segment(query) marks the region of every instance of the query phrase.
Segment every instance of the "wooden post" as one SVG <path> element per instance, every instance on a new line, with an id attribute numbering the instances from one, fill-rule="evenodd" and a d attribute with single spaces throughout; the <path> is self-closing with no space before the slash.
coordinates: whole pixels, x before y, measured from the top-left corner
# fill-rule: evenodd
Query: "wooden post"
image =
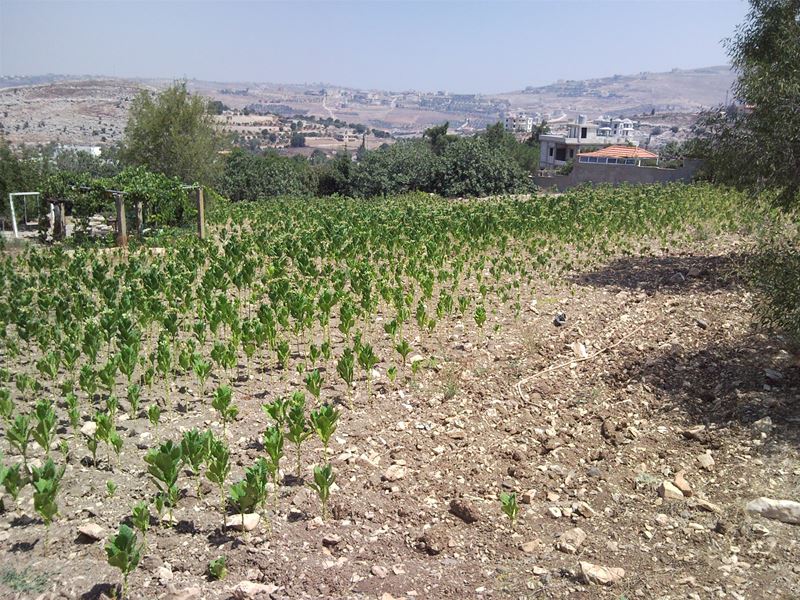
<path id="1" fill-rule="evenodd" d="M 203 187 L 201 186 L 196 189 L 197 194 L 196 198 L 197 202 L 198 224 L 198 236 L 200 240 L 205 239 L 206 235 L 205 220 L 205 215 L 204 196 Z"/>
<path id="2" fill-rule="evenodd" d="M 9 194 L 9 200 L 11 215 L 13 234 L 14 232 L 14 238 L 19 238 L 18 228 L 16 220 L 16 214 L 15 209 L 14 198 L 12 194 Z"/>
<path id="3" fill-rule="evenodd" d="M 66 235 L 65 204 L 63 200 L 55 202 L 54 213 L 53 240 L 61 240 L 65 239 Z"/>
<path id="4" fill-rule="evenodd" d="M 136 201 L 136 208 L 137 230 L 137 234 L 140 239 L 143 235 L 144 224 L 143 221 L 143 203 L 141 199 Z"/>
<path id="5" fill-rule="evenodd" d="M 119 193 L 115 195 L 115 200 L 117 221 L 116 244 L 119 247 L 127 247 L 128 242 L 125 209 L 124 194 Z"/>

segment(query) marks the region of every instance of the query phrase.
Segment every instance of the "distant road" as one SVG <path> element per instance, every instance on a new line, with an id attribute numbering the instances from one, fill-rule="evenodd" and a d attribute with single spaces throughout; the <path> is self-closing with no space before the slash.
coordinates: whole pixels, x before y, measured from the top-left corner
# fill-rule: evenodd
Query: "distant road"
<path id="1" fill-rule="evenodd" d="M 331 109 L 327 107 L 326 102 L 327 96 L 327 92 L 323 97 L 322 103 L 322 107 L 327 111 L 330 117 L 331 118 L 335 120 L 336 119 L 335 115 Z"/>

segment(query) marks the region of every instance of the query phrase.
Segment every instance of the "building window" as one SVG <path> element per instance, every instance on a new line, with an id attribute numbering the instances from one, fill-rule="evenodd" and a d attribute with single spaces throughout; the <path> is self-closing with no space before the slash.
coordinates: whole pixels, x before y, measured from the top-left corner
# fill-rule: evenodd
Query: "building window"
<path id="1" fill-rule="evenodd" d="M 554 150 L 552 146 L 549 149 L 549 156 L 552 157 L 553 155 Z"/>
<path id="2" fill-rule="evenodd" d="M 587 138 L 588 133 L 588 129 L 586 127 L 582 127 L 584 128 L 581 128 L 581 138 Z"/>
<path id="3" fill-rule="evenodd" d="M 570 158 L 573 158 L 574 156 L 574 149 L 570 149 Z"/>
<path id="4" fill-rule="evenodd" d="M 556 152 L 555 157 L 556 161 L 566 161 L 566 148 L 560 148 L 556 150 Z"/>

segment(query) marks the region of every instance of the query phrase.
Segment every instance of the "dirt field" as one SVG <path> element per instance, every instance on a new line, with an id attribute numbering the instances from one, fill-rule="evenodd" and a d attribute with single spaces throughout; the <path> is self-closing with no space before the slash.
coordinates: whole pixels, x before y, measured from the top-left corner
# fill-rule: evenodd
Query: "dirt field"
<path id="1" fill-rule="evenodd" d="M 749 296 L 732 270 L 745 248 L 740 240 L 698 243 L 691 252 L 654 258 L 625 258 L 552 285 L 542 282 L 517 323 L 509 314 L 500 333 L 486 336 L 454 320 L 434 338 L 413 345 L 428 365 L 414 376 L 405 369 L 391 385 L 382 366 L 372 404 L 366 401 L 361 380 L 354 413 L 344 407 L 332 445 L 337 485 L 331 496 L 332 518 L 323 523 L 315 493 L 292 476 L 294 460 L 288 446 L 278 507 L 268 529 L 264 523 L 247 535 L 222 529 L 218 493 L 205 481 L 198 499 L 193 478 L 181 476 L 175 527 L 152 525 L 144 559 L 129 581 L 132 598 L 230 598 L 243 580 L 265 585 L 259 598 L 626 598 L 800 598 L 800 528 L 744 513 L 745 503 L 760 496 L 797 500 L 800 488 L 798 358 L 780 337 L 762 331 L 751 321 Z M 84 442 L 72 439 L 60 508 L 45 555 L 44 527 L 34 513 L 29 488 L 21 494 L 19 507 L 6 495 L 0 521 L 0 598 L 96 598 L 110 593 L 121 575 L 106 564 L 103 544 L 135 502 L 153 495 L 142 458 L 146 449 L 191 427 L 222 429 L 209 403 L 200 401 L 193 377 L 174 382 L 177 410 L 166 416 L 154 434 L 145 417 L 119 422 L 125 441 L 120 468 L 96 470 Z M 260 437 L 269 420 L 259 404 L 302 386 L 293 370 L 283 382 L 271 371 L 235 382 L 234 400 L 242 412 L 228 430 L 234 482 L 262 452 Z M 587 584 L 579 562 L 624 569 L 611 586 Z M 499 492 L 516 491 L 523 502 L 514 528 L 501 511 Z M 664 481 L 675 482 L 679 471 L 688 497 L 663 500 L 658 492 Z M 346 403 L 341 380 L 328 369 L 322 395 Z M 226 555 L 229 574 L 224 581 L 208 581 L 207 562 Z M 311 439 L 303 449 L 304 466 L 322 461 L 322 445 Z M 79 535 L 78 528 L 91 522 L 105 529 L 98 542 Z M 119 484 L 114 498 L 107 497 L 106 480 Z M 377 355 L 391 356 L 388 337 Z M 552 322 L 559 311 L 567 316 L 562 327 Z M 37 446 L 29 453 L 39 460 L 44 454 Z M 71 439 L 64 422 L 59 435 Z"/>

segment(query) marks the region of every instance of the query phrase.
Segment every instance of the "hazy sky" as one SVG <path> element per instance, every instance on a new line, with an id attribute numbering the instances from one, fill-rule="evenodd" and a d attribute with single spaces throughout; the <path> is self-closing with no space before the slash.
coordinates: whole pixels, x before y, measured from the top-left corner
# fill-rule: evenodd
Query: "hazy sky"
<path id="1" fill-rule="evenodd" d="M 0 0 L 0 76 L 45 73 L 205 79 L 219 81 L 322 82 L 363 88 L 441 90 L 456 92 L 501 92 L 552 81 L 715 65 L 728 62 L 720 40 L 730 35 L 747 11 L 745 0 L 603 0 L 477 1 L 437 0 L 217 1 L 129 0 L 83 1 Z"/>

